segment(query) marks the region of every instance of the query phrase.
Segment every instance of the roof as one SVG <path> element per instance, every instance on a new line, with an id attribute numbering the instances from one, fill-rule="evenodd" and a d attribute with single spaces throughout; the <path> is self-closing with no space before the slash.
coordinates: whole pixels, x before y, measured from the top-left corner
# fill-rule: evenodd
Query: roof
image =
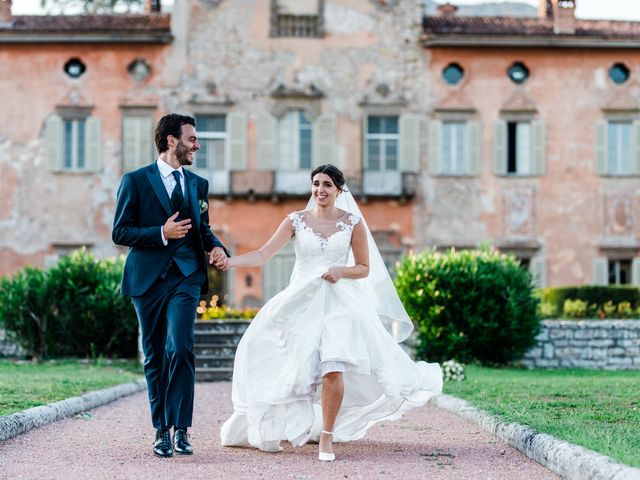
<path id="1" fill-rule="evenodd" d="M 170 43 L 172 39 L 170 24 L 171 18 L 169 14 L 154 13 L 150 14 L 77 15 L 37 15 L 13 16 L 11 23 L 0 24 L 0 43 L 49 43 L 53 42 L 78 43 Z"/>
<path id="2" fill-rule="evenodd" d="M 575 34 L 555 34 L 553 26 L 553 19 L 530 17 L 461 17 L 455 16 L 424 16 L 423 21 L 423 37 L 422 42 L 424 46 L 527 46 L 572 47 L 629 48 L 640 48 L 640 22 L 603 20 L 575 20 Z"/>

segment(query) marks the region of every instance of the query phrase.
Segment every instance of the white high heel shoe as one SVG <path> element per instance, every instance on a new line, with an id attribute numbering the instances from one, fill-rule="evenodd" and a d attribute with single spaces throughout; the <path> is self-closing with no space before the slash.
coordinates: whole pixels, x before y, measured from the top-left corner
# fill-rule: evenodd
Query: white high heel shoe
<path id="1" fill-rule="evenodd" d="M 318 457 L 320 461 L 324 461 L 331 462 L 335 460 L 335 455 L 336 454 L 319 451 Z M 333 435 L 334 433 L 335 432 L 331 432 L 323 430 L 322 429 L 322 433 L 328 435 Z"/>

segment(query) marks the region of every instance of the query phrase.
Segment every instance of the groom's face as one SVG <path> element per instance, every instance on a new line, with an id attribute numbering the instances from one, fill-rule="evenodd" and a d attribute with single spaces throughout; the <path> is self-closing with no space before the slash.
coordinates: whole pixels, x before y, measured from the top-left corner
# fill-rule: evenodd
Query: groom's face
<path id="1" fill-rule="evenodd" d="M 177 140 L 175 154 L 180 164 L 184 166 L 191 166 L 194 161 L 196 153 L 200 148 L 200 144 L 198 142 L 195 128 L 192 125 L 186 124 L 181 126 L 181 138 Z"/>

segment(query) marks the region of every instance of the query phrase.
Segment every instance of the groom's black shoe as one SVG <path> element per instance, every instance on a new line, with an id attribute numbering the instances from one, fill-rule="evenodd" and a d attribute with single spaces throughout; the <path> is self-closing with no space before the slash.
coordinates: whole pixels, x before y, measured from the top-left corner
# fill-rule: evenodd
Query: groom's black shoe
<path id="1" fill-rule="evenodd" d="M 193 450 L 189 440 L 186 428 L 177 428 L 174 432 L 174 449 L 177 454 L 186 455 L 193 455 Z"/>
<path id="2" fill-rule="evenodd" d="M 169 457 L 173 456 L 173 450 L 172 446 L 170 430 L 166 429 L 167 430 L 156 430 L 156 438 L 153 449 L 154 454 L 160 457 Z"/>

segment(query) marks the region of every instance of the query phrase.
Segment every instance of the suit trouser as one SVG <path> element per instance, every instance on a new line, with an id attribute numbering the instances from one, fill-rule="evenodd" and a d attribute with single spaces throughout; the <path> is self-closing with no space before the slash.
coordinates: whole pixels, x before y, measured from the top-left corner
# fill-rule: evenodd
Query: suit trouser
<path id="1" fill-rule="evenodd" d="M 145 294 L 132 298 L 141 328 L 142 349 L 145 356 L 144 369 L 147 385 L 153 426 L 158 430 L 173 427 L 190 428 L 192 421 L 195 375 L 195 357 L 193 353 L 194 335 L 194 321 L 202 284 L 205 279 L 204 273 L 199 270 L 185 277 L 174 264 L 164 278 L 160 277 Z"/>

